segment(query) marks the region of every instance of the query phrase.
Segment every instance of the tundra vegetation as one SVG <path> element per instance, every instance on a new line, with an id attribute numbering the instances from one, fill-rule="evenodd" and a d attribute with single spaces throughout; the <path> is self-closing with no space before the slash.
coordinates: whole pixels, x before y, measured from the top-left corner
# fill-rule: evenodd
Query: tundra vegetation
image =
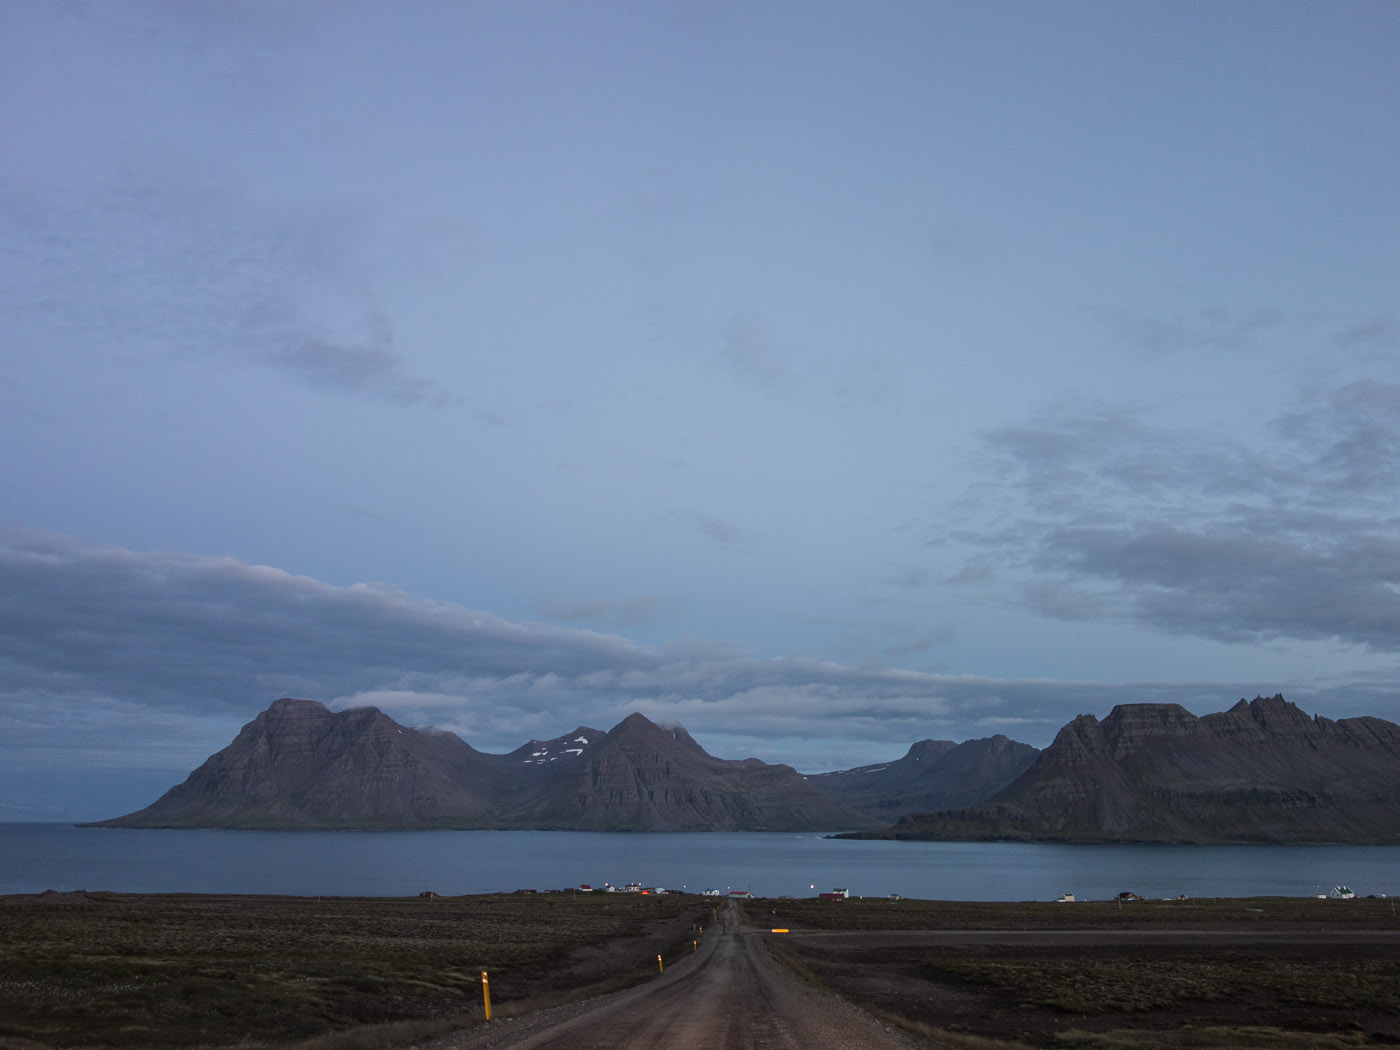
<path id="1" fill-rule="evenodd" d="M 833 902 L 808 900 L 754 901 L 743 905 L 754 925 L 791 929 L 793 936 L 769 938 L 772 951 L 799 974 L 946 1050 L 1203 1050 L 1207 1048 L 1305 1050 L 1400 1046 L 1400 922 L 1393 900 L 1242 899 L 1057 903 L 974 903 L 868 900 Z M 937 937 L 899 937 L 903 931 L 945 931 Z"/>
<path id="2" fill-rule="evenodd" d="M 669 959 L 692 949 L 696 925 L 708 924 L 714 903 L 692 895 L 589 894 L 568 892 L 384 899 L 64 893 L 0 897 L 0 1046 L 7 1050 L 49 1050 L 56 1047 L 161 1050 L 218 1047 L 338 1050 L 402 1045 L 446 1030 L 483 1023 L 481 971 L 489 971 L 494 1016 L 500 1017 L 636 983 L 656 972 L 658 953 Z"/>
<path id="3" fill-rule="evenodd" d="M 0 897 L 0 1049 L 333 1050 L 401 1047 L 448 1030 L 482 1024 L 480 971 L 490 971 L 493 1013 L 505 1017 L 643 981 L 655 973 L 658 952 L 669 962 L 691 951 L 696 925 L 711 925 L 715 901 L 686 895 L 552 893 L 380 899 L 78 893 Z M 907 900 L 753 900 L 741 905 L 753 927 L 791 929 L 791 936 L 760 934 L 793 971 L 945 1050 L 1201 1050 L 1220 1047 L 1295 1050 L 1400 1047 L 1400 921 L 1393 901 L 1256 898 L 1092 903 L 968 903 Z"/>

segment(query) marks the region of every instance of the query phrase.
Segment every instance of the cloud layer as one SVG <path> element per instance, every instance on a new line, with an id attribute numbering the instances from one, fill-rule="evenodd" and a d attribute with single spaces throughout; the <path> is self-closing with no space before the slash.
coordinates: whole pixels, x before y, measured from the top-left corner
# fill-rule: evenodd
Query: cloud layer
<path id="1" fill-rule="evenodd" d="M 604 729 L 633 709 L 684 723 L 712 751 L 830 769 L 890 757 L 919 737 L 967 738 L 1002 727 L 1038 744 L 1075 713 L 1162 697 L 1207 710 L 1267 690 L 1339 715 L 1395 709 L 1400 467 L 1395 170 L 1399 89 L 1391 7 L 1126 9 L 893 5 L 875 20 L 853 5 L 638 5 L 620 20 L 568 5 L 185 5 L 97 2 L 0 5 L 0 492 L 0 806 L 103 792 L 187 770 L 279 694 L 379 705 L 403 721 L 440 723 L 495 751 L 587 722 Z"/>
<path id="2" fill-rule="evenodd" d="M 1065 620 L 1127 620 L 1157 630 L 1221 641 L 1331 640 L 1384 653 L 1400 652 L 1400 518 L 1393 501 L 1400 479 L 1400 385 L 1368 378 L 1266 417 L 1258 438 L 1229 437 L 1230 431 L 1159 427 L 1124 410 L 1067 409 L 1025 426 L 1000 428 L 987 436 L 997 472 L 1007 483 L 996 530 L 974 529 L 961 535 L 981 549 L 973 564 L 994 565 L 1025 580 L 1022 596 L 1039 613 Z"/>
<path id="3" fill-rule="evenodd" d="M 1061 724 L 1080 712 L 1102 713 L 1119 701 L 1168 700 L 1211 711 L 1273 683 L 1076 683 L 941 675 L 804 660 L 760 659 L 720 644 L 695 642 L 648 649 L 623 637 L 536 623 L 518 623 L 376 584 L 335 585 L 231 558 L 95 547 L 48 533 L 14 533 L 0 547 L 0 749 L 12 777 L 63 779 L 80 768 L 88 775 L 127 769 L 172 780 L 229 740 L 238 726 L 283 694 L 319 699 L 337 707 L 377 705 L 403 722 L 452 728 L 483 750 L 509 750 L 532 736 L 550 737 L 584 723 L 606 730 L 631 711 L 685 725 L 721 757 L 759 757 L 817 771 L 898 756 L 910 742 L 929 737 L 961 739 L 1001 732 L 1043 746 Z M 1157 541 L 1155 557 L 1128 550 L 1124 563 L 1151 562 L 1176 549 Z M 1111 575 L 1107 544 L 1082 542 L 1101 561 L 1098 577 Z M 1364 704 L 1369 689 L 1354 683 L 1347 698 Z"/>

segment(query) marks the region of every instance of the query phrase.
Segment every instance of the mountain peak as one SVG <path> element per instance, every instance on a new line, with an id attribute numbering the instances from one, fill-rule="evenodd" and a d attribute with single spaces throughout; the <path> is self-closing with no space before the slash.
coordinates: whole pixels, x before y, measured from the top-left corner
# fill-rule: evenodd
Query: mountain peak
<path id="1" fill-rule="evenodd" d="M 1148 743 L 1166 737 L 1187 737 L 1203 732 L 1203 728 L 1198 718 L 1178 703 L 1140 703 L 1116 705 L 1101 724 L 1105 744 L 1116 760 Z"/>
<path id="2" fill-rule="evenodd" d="M 1101 721 L 1082 715 L 1063 727 L 1053 743 L 1023 775 L 986 803 L 962 810 L 922 813 L 903 822 L 900 837 L 1097 841 L 1149 841 L 1396 842 L 1400 834 L 1400 727 L 1378 719 L 1315 720 L 1279 696 L 1240 702 L 1227 711 L 1196 717 L 1177 704 L 1123 704 Z"/>
<path id="3" fill-rule="evenodd" d="M 273 702 L 262 714 L 268 717 L 330 716 L 331 712 L 324 704 L 318 701 L 287 697 L 283 697 Z"/>
<path id="4" fill-rule="evenodd" d="M 935 740 L 930 738 L 918 741 L 911 745 L 904 758 L 922 762 L 934 760 L 957 746 L 956 742 L 945 740 Z"/>
<path id="5" fill-rule="evenodd" d="M 685 749 L 710 757 L 682 726 L 676 725 L 661 726 L 638 712 L 633 712 L 616 725 L 607 735 L 609 739 L 625 743 L 642 742 L 649 746 L 669 747 L 678 744 Z"/>
<path id="6" fill-rule="evenodd" d="M 1267 729 L 1274 731 L 1296 731 L 1304 727 L 1311 728 L 1315 725 L 1314 720 L 1304 713 L 1297 705 L 1285 700 L 1281 693 L 1267 698 L 1259 696 L 1248 704 L 1249 711 L 1256 722 Z"/>
<path id="7" fill-rule="evenodd" d="M 583 726 L 553 741 L 534 741 L 505 756 L 480 753 L 453 734 L 407 728 L 372 706 L 332 712 L 319 702 L 282 697 L 246 724 L 235 739 L 145 810 L 102 823 L 112 827 L 341 828 L 567 828 L 573 830 L 823 830 L 870 825 L 870 820 L 785 766 L 712 758 L 679 726 L 658 726 L 639 712 L 631 714 L 606 735 Z"/>
<path id="8" fill-rule="evenodd" d="M 999 736 L 956 743 L 928 738 L 914 743 L 903 757 L 894 761 L 816 775 L 808 778 L 862 812 L 878 819 L 893 820 L 908 813 L 969 806 L 985 801 L 1016 779 L 1034 760 L 1039 753 L 1035 748 Z"/>
<path id="9" fill-rule="evenodd" d="M 1242 699 L 1227 711 L 1205 716 L 1202 720 L 1213 732 L 1242 746 L 1269 747 L 1281 738 L 1311 738 L 1324 735 L 1331 721 L 1311 718 L 1294 704 L 1285 700 L 1280 693 L 1270 697 L 1257 696 L 1252 702 Z"/>

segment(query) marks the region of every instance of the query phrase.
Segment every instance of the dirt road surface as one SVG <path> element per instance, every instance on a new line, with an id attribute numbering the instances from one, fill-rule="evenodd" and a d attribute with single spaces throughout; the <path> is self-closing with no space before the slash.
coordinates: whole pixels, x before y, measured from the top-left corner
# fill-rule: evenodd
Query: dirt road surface
<path id="1" fill-rule="evenodd" d="M 420 1050 L 810 1050 L 906 1050 L 917 1045 L 836 997 L 802 984 L 768 956 L 759 931 L 744 927 L 733 903 L 725 905 L 720 930 L 707 939 L 701 951 L 648 984 L 589 1003 L 571 1005 L 516 1019 L 494 1021 L 484 1027 L 424 1044 Z"/>

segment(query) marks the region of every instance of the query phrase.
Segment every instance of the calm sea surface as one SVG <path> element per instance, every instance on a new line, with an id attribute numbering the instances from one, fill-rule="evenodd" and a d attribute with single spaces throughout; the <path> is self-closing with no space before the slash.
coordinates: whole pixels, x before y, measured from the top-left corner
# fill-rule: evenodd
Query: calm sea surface
<path id="1" fill-rule="evenodd" d="M 619 834 L 551 832 L 286 832 L 93 829 L 54 824 L 0 824 L 0 893 L 33 893 L 44 889 L 403 897 L 426 890 L 454 894 L 638 882 L 678 889 L 750 889 L 758 895 L 806 895 L 840 886 L 855 895 L 977 900 L 1045 900 L 1072 891 L 1081 899 L 1104 899 L 1126 890 L 1149 896 L 1307 896 L 1345 883 L 1360 894 L 1400 894 L 1400 847 L 1068 845 L 843 841 L 806 833 Z"/>

